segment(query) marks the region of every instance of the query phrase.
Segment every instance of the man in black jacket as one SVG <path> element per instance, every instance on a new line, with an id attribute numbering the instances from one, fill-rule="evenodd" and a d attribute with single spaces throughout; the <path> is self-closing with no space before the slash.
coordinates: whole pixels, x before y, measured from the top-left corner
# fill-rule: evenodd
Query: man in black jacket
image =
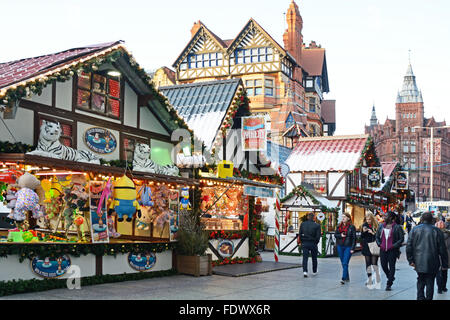
<path id="1" fill-rule="evenodd" d="M 304 278 L 308 277 L 308 262 L 309 254 L 311 254 L 312 259 L 313 271 L 313 275 L 317 275 L 317 262 L 318 248 L 317 246 L 321 236 L 321 230 L 320 225 L 314 222 L 314 213 L 308 213 L 307 217 L 307 221 L 301 223 L 299 230 L 299 241 L 301 242 L 303 255 L 303 264 Z"/>
<path id="2" fill-rule="evenodd" d="M 406 250 L 407 258 L 410 265 L 414 268 L 418 275 L 417 282 L 417 300 L 432 300 L 434 291 L 434 281 L 439 268 L 448 269 L 448 255 L 444 241 L 443 233 L 432 224 L 433 216 L 431 212 L 427 212 L 422 215 L 422 224 L 412 229 L 408 239 Z M 426 286 L 426 295 L 423 293 Z"/>

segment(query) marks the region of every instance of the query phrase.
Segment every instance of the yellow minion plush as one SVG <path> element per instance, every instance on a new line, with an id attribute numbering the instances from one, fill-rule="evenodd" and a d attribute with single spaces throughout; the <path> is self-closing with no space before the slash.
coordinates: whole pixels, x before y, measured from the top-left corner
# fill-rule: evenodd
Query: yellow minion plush
<path id="1" fill-rule="evenodd" d="M 125 174 L 124 176 L 116 180 L 113 185 L 113 191 L 114 201 L 111 201 L 110 212 L 114 210 L 118 217 L 119 222 L 123 221 L 123 216 L 127 215 L 126 221 L 128 222 L 132 221 L 133 216 L 137 210 L 139 218 L 141 216 L 139 202 L 135 199 L 137 198 L 137 194 L 134 182 L 129 178 Z"/>

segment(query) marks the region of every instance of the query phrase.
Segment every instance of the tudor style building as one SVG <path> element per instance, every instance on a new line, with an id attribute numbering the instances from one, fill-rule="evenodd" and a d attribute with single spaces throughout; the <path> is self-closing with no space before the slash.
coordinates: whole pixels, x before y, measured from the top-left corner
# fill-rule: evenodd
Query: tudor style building
<path id="1" fill-rule="evenodd" d="M 398 161 L 405 169 L 409 170 L 409 189 L 414 190 L 416 202 L 430 200 L 430 168 L 429 149 L 430 129 L 416 128 L 417 127 L 441 127 L 446 126 L 446 122 L 437 122 L 434 117 L 424 118 L 424 103 L 421 92 L 418 88 L 411 64 L 409 64 L 404 79 L 403 86 L 397 97 L 396 104 L 396 119 L 386 119 L 385 124 L 380 124 L 377 119 L 374 105 L 369 126 L 365 126 L 365 132 L 370 134 L 374 138 L 377 154 L 381 161 Z M 450 168 L 448 164 L 450 160 L 450 130 L 443 128 L 434 128 L 435 156 L 433 174 L 433 201 L 442 200 L 450 200 Z"/>
<path id="2" fill-rule="evenodd" d="M 324 100 L 323 93 L 329 92 L 325 50 L 313 42 L 307 47 L 303 44 L 302 26 L 303 22 L 297 4 L 292 0 L 286 15 L 288 27 L 283 36 L 284 48 L 253 19 L 250 19 L 244 27 L 234 39 L 223 40 L 206 27 L 201 21 L 195 23 L 191 30 L 191 39 L 173 64 L 176 84 L 182 84 L 205 81 L 241 78 L 251 102 L 251 113 L 265 115 L 267 120 L 271 125 L 271 139 L 275 142 L 292 147 L 300 136 L 322 136 L 324 132 L 321 105 Z M 155 75 L 154 80 L 155 84 L 160 81 L 168 83 L 170 71 L 159 69 Z"/>

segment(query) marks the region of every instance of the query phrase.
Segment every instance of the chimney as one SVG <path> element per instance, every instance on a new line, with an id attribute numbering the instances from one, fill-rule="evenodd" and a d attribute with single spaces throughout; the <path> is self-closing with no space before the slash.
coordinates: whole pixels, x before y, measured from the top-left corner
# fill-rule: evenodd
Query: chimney
<path id="1" fill-rule="evenodd" d="M 288 27 L 283 36 L 284 45 L 285 49 L 292 55 L 299 65 L 301 65 L 301 54 L 303 43 L 302 29 L 303 23 L 298 7 L 294 0 L 292 0 L 286 15 L 286 19 Z"/>
<path id="2" fill-rule="evenodd" d="M 195 35 L 202 25 L 202 23 L 199 19 L 196 23 L 195 21 L 194 24 L 192 28 L 191 29 L 191 38 Z"/>

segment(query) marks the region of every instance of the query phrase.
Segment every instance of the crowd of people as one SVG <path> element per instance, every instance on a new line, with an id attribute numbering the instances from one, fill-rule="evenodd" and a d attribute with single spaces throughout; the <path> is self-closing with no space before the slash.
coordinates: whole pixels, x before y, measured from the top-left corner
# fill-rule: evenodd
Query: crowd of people
<path id="1" fill-rule="evenodd" d="M 417 300 L 432 300 L 436 281 L 438 295 L 447 292 L 448 267 L 450 262 L 450 215 L 427 212 L 423 213 L 417 224 L 409 211 L 404 216 L 389 210 L 382 218 L 369 212 L 365 215 L 365 220 L 361 227 L 361 252 L 365 259 L 365 269 L 367 276 L 365 284 L 368 289 L 381 289 L 381 276 L 378 264 L 378 259 L 386 278 L 386 291 L 391 291 L 395 279 L 396 263 L 401 254 L 401 247 L 406 244 L 406 258 L 409 264 L 417 272 Z M 355 251 L 357 240 L 356 230 L 349 213 L 344 212 L 334 234 L 336 241 L 337 252 L 342 266 L 342 276 L 340 282 L 343 286 L 350 281 L 349 264 L 351 258 Z M 302 247 L 304 277 L 308 277 L 308 260 L 311 255 L 312 261 L 313 276 L 318 274 L 318 246 L 321 236 L 321 229 L 319 224 L 314 221 L 314 213 L 309 213 L 305 222 L 301 223 L 298 236 L 298 242 Z M 408 238 L 405 244 L 405 234 Z"/>

